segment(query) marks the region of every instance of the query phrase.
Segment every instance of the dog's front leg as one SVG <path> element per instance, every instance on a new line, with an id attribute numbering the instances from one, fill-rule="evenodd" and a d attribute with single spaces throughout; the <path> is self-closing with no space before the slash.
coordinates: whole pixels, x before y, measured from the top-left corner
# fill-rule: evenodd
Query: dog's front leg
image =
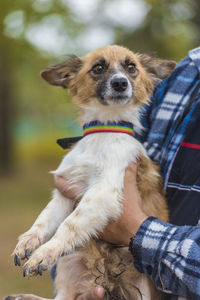
<path id="1" fill-rule="evenodd" d="M 19 237 L 18 243 L 13 253 L 14 257 L 15 265 L 21 265 L 21 259 L 29 258 L 30 254 L 42 244 L 46 242 L 55 232 L 60 224 L 66 217 L 66 216 L 70 214 L 73 208 L 74 202 L 62 196 L 59 191 L 55 190 L 53 196 L 53 198 L 48 204 L 38 217 L 32 226 L 29 230 Z"/>
<path id="2" fill-rule="evenodd" d="M 119 189 L 113 186 L 108 185 L 108 182 L 104 181 L 100 184 L 95 185 L 86 192 L 77 207 L 69 217 L 68 216 L 59 227 L 56 233 L 52 238 L 52 239 L 35 251 L 24 267 L 24 274 L 27 275 L 40 273 L 44 270 L 49 269 L 51 266 L 62 254 L 71 252 L 76 246 L 81 246 L 92 237 L 98 236 L 98 232 L 101 232 L 111 218 L 113 219 L 119 217 L 121 210 L 121 193 Z"/>

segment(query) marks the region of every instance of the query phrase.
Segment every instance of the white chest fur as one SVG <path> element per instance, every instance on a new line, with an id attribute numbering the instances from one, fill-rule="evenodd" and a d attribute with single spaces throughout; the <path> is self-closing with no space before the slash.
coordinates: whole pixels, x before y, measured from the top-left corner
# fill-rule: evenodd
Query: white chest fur
<path id="1" fill-rule="evenodd" d="M 123 183 L 123 178 L 125 170 L 130 163 L 131 162 L 136 160 L 140 154 L 146 155 L 145 149 L 143 147 L 135 138 L 123 133 L 94 133 L 85 137 L 80 141 L 76 145 L 64 158 L 57 170 L 53 172 L 68 179 L 73 186 L 77 185 L 82 197 L 86 190 L 99 181 L 106 181 L 115 186 L 119 191 L 122 187 Z"/>

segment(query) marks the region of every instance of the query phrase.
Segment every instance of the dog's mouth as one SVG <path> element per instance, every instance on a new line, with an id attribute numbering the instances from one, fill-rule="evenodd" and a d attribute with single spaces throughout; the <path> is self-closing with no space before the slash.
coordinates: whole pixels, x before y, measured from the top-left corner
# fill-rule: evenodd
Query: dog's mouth
<path id="1" fill-rule="evenodd" d="M 104 105 L 123 105 L 131 103 L 133 99 L 133 94 L 132 92 L 131 96 L 126 94 L 120 93 L 116 94 L 110 95 L 109 96 L 101 94 L 98 98 L 99 102 Z"/>

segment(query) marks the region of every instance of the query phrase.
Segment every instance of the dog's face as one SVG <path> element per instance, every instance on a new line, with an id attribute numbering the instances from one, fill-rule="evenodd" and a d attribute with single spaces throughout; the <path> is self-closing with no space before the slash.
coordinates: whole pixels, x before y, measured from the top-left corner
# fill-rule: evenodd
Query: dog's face
<path id="1" fill-rule="evenodd" d="M 82 107 L 87 106 L 92 102 L 97 102 L 104 106 L 117 105 L 124 105 L 132 103 L 134 105 L 141 105 L 146 103 L 149 95 L 152 91 L 156 81 L 167 77 L 172 71 L 176 64 L 174 61 L 167 60 L 163 60 L 152 58 L 146 55 L 136 54 L 125 48 L 120 46 L 106 46 L 92 52 L 81 58 L 75 56 L 72 57 L 62 64 L 46 69 L 41 72 L 42 77 L 51 84 L 61 86 L 69 89 L 72 93 L 77 104 Z"/>

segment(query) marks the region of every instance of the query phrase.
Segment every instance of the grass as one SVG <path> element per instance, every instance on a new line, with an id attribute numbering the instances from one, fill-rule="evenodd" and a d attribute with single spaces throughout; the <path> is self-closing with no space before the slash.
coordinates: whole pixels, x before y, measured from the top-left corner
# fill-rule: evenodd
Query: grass
<path id="1" fill-rule="evenodd" d="M 11 254 L 16 244 L 18 236 L 30 227 L 39 213 L 49 201 L 53 184 L 52 175 L 48 174 L 48 171 L 54 169 L 58 164 L 60 158 L 58 156 L 57 162 L 51 160 L 51 162 L 41 162 L 41 160 L 37 162 L 27 163 L 18 167 L 12 175 L 4 177 L 0 177 L 0 201 L 1 205 L 0 214 L 0 235 L 1 239 L 0 250 L 0 299 L 7 295 L 14 293 L 32 293 L 40 295 L 44 297 L 53 297 L 53 288 L 50 276 L 47 271 L 42 277 L 23 278 L 22 271 L 22 267 L 15 267 L 13 263 L 13 258 Z M 59 156 L 63 155 L 62 150 Z"/>

